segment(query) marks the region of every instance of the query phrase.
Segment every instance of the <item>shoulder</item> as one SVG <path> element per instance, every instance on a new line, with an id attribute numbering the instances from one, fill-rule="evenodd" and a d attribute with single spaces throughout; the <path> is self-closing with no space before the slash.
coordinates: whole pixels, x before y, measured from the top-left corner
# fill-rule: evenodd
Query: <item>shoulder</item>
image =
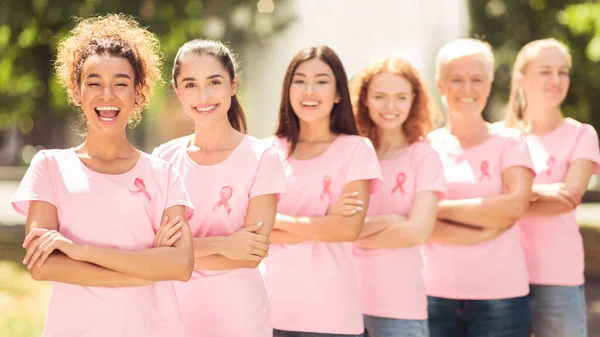
<path id="1" fill-rule="evenodd" d="M 191 134 L 186 136 L 180 137 L 167 142 L 160 145 L 153 150 L 152 155 L 158 157 L 168 160 L 173 154 L 183 147 L 187 146 L 192 136 Z"/>
<path id="2" fill-rule="evenodd" d="M 588 133 L 592 134 L 597 135 L 597 132 L 592 125 L 583 123 L 571 118 L 566 118 L 564 122 L 566 127 L 576 133 Z"/>
<path id="3" fill-rule="evenodd" d="M 341 147 L 348 148 L 369 148 L 374 150 L 374 147 L 372 143 L 368 138 L 356 135 L 340 134 L 336 141 Z"/>

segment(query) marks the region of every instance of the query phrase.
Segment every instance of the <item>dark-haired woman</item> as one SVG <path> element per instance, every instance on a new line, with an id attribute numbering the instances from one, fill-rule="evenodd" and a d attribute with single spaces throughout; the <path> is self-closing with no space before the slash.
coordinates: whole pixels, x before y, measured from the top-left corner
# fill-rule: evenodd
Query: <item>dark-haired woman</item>
<path id="1" fill-rule="evenodd" d="M 183 45 L 179 50 L 174 63 L 172 85 L 186 115 L 194 120 L 195 130 L 193 134 L 167 142 L 156 149 L 154 154 L 174 164 L 181 175 L 197 211 L 189 222 L 193 233 L 195 265 L 192 279 L 186 283 L 176 283 L 176 290 L 189 336 L 240 337 L 238 336 L 261 337 L 271 336 L 272 332 L 267 294 L 257 266 L 268 253 L 269 237 L 276 215 L 276 195 L 283 190 L 284 175 L 281 161 L 271 142 L 258 140 L 245 134 L 246 128 L 244 113 L 236 97 L 238 82 L 235 59 L 229 49 L 220 42 L 205 40 L 193 40 Z"/>
<path id="2" fill-rule="evenodd" d="M 371 181 L 381 181 L 381 175 L 375 150 L 368 139 L 358 136 L 349 95 L 346 73 L 340 60 L 333 50 L 325 46 L 302 49 L 290 63 L 285 76 L 279 115 L 279 123 L 274 142 L 285 160 L 286 172 L 285 192 L 279 200 L 275 225 L 271 238 L 273 245 L 269 258 L 265 262 L 265 280 L 271 301 L 274 336 L 361 336 L 364 329 L 352 254 L 352 242 L 360 235 L 368 205 Z M 334 208 L 340 198 L 347 201 Z"/>

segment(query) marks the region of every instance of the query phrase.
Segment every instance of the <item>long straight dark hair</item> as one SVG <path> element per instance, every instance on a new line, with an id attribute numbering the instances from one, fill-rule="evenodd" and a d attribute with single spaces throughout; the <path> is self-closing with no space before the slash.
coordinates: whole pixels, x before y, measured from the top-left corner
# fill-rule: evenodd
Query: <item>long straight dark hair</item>
<path id="1" fill-rule="evenodd" d="M 196 39 L 187 42 L 179 49 L 175 58 L 172 75 L 172 83 L 177 89 L 177 82 L 176 80 L 180 73 L 181 61 L 187 56 L 191 54 L 200 56 L 205 55 L 210 55 L 216 57 L 228 73 L 231 81 L 233 81 L 237 73 L 238 66 L 234 57 L 229 48 L 219 41 Z M 244 112 L 237 98 L 237 94 L 231 97 L 231 105 L 227 113 L 228 119 L 232 127 L 238 131 L 243 133 L 247 133 L 247 126 Z"/>
<path id="2" fill-rule="evenodd" d="M 358 135 L 358 132 L 353 113 L 348 86 L 348 81 L 346 73 L 342 63 L 338 56 L 332 49 L 327 46 L 322 45 L 318 46 L 305 48 L 298 52 L 289 65 L 286 72 L 283 84 L 279 114 L 279 119 L 276 132 L 276 136 L 281 137 L 286 137 L 291 144 L 289 155 L 293 154 L 298 142 L 300 126 L 298 117 L 293 110 L 290 100 L 289 93 L 295 71 L 301 63 L 314 59 L 318 59 L 324 62 L 331 68 L 336 80 L 336 86 L 340 99 L 339 103 L 335 103 L 331 112 L 329 125 L 331 133 L 340 134 Z"/>

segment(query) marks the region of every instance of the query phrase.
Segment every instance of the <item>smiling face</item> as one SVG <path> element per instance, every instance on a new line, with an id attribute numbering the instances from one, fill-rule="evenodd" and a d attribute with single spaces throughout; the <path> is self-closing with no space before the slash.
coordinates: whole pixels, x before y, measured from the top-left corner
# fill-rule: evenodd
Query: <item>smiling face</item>
<path id="1" fill-rule="evenodd" d="M 569 66 L 567 59 L 562 51 L 555 47 L 541 49 L 535 57 L 529 61 L 523 72 L 518 79 L 519 87 L 524 91 L 528 104 L 534 104 L 538 107 L 545 109 L 558 107 L 565 99 L 570 85 Z"/>
<path id="2" fill-rule="evenodd" d="M 390 130 L 396 129 L 400 129 L 408 117 L 414 98 L 413 89 L 411 84 L 405 77 L 394 74 L 390 72 L 384 72 L 374 76 L 367 90 L 366 105 L 369 111 L 369 116 L 375 125 L 379 128 Z"/>
<path id="3" fill-rule="evenodd" d="M 235 95 L 237 86 L 237 77 L 231 80 L 229 74 L 216 57 L 209 55 L 200 55 L 191 54 L 182 59 L 180 65 L 180 71 L 176 81 L 175 91 L 181 103 L 186 114 L 198 124 L 211 123 L 224 119 L 227 120 L 227 113 L 231 106 L 232 96 Z"/>
<path id="4" fill-rule="evenodd" d="M 490 94 L 492 83 L 481 60 L 474 56 L 467 56 L 455 59 L 448 63 L 442 77 L 438 82 L 438 87 L 441 93 L 445 97 L 448 108 L 451 113 L 474 115 L 481 115 L 487 103 L 487 100 Z"/>
<path id="5" fill-rule="evenodd" d="M 312 59 L 301 63 L 296 69 L 293 76 L 289 91 L 289 97 L 292 108 L 297 117 L 303 122 L 328 121 L 335 103 L 338 103 L 340 98 L 336 86 L 336 79 L 331 68 L 323 61 L 319 59 Z"/>
<path id="6" fill-rule="evenodd" d="M 86 59 L 81 68 L 81 83 L 78 88 L 74 88 L 74 99 L 80 103 L 88 123 L 88 128 L 98 133 L 115 133 L 124 132 L 128 122 L 133 113 L 135 104 L 141 105 L 143 102 L 141 96 L 136 91 L 135 84 L 134 71 L 131 65 L 125 58 L 119 57 L 92 55 Z"/>

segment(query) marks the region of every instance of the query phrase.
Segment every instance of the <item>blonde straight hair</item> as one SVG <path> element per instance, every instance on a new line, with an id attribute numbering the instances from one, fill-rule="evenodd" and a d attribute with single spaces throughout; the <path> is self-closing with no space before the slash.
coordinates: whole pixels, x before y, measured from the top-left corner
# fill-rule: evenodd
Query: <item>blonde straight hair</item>
<path id="1" fill-rule="evenodd" d="M 547 38 L 533 41 L 525 45 L 518 53 L 513 68 L 511 79 L 511 89 L 504 122 L 505 126 L 519 129 L 524 131 L 526 128 L 526 121 L 525 123 L 527 102 L 524 91 L 518 85 L 518 78 L 523 75 L 525 69 L 529 63 L 539 55 L 542 50 L 546 49 L 557 48 L 565 55 L 569 69 L 572 67 L 572 59 L 567 47 L 564 44 L 553 38 Z"/>

